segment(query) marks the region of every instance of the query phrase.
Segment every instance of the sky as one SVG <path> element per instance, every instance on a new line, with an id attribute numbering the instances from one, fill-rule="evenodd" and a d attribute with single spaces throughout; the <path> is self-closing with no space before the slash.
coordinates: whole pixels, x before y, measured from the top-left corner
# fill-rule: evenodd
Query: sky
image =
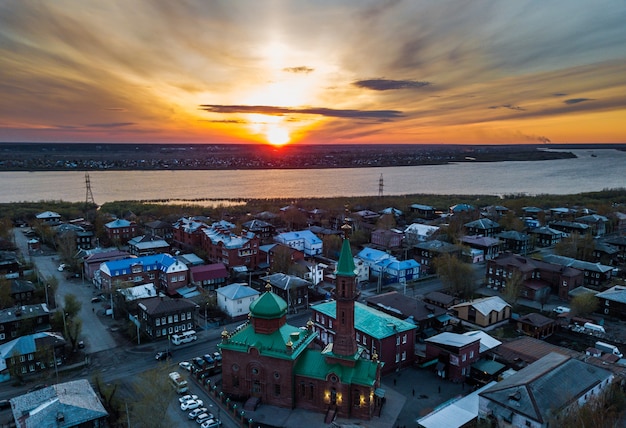
<path id="1" fill-rule="evenodd" d="M 379 1 L 357 0 L 176 0 L 0 0 L 0 142 L 260 143 L 265 144 L 423 144 L 626 143 L 626 2 L 622 0 L 515 0 L 397 0 Z"/>

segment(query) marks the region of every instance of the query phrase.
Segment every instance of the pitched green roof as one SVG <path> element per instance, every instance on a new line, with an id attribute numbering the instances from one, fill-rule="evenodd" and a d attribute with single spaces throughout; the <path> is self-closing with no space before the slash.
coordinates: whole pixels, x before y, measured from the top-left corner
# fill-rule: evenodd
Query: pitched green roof
<path id="1" fill-rule="evenodd" d="M 282 298 L 275 294 L 268 291 L 263 294 L 257 299 L 251 303 L 249 308 L 250 310 L 251 316 L 258 318 L 271 319 L 279 318 L 286 314 L 287 310 L 287 304 Z"/>
<path id="2" fill-rule="evenodd" d="M 218 348 L 247 353 L 252 346 L 257 349 L 260 355 L 289 360 L 293 360 L 297 358 L 317 336 L 316 332 L 301 329 L 297 327 L 287 324 L 282 325 L 279 329 L 269 334 L 256 333 L 251 323 L 234 334 L 226 341 L 218 345 Z M 290 341 L 292 342 L 291 351 L 286 344 Z"/>
<path id="3" fill-rule="evenodd" d="M 357 359 L 354 367 L 350 367 L 337 363 L 333 364 L 329 364 L 324 356 L 319 350 L 307 349 L 298 360 L 294 370 L 295 374 L 312 378 L 325 380 L 329 374 L 334 372 L 343 384 L 357 384 L 371 387 L 375 386 L 377 369 L 378 365 L 382 367 L 383 363 L 365 359 Z"/>
<path id="4" fill-rule="evenodd" d="M 416 325 L 392 316 L 355 301 L 355 329 L 377 339 L 381 339 L 392 335 L 396 333 L 408 331 L 416 328 Z M 321 313 L 331 318 L 336 319 L 336 301 L 331 301 L 311 306 L 312 309 Z"/>
<path id="5" fill-rule="evenodd" d="M 339 275 L 348 276 L 355 276 L 355 267 L 353 258 L 348 238 L 343 240 L 343 241 L 341 250 L 335 274 Z"/>

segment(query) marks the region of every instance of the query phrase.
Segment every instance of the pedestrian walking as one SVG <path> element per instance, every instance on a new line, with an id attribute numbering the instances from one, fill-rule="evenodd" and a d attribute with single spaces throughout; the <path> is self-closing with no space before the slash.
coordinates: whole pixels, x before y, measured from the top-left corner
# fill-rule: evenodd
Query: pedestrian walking
<path id="1" fill-rule="evenodd" d="M 415 395 L 415 391 L 413 387 L 412 392 L 413 398 Z"/>
<path id="2" fill-rule="evenodd" d="M 395 377 L 393 380 L 394 385 L 395 387 L 397 383 L 397 379 Z"/>

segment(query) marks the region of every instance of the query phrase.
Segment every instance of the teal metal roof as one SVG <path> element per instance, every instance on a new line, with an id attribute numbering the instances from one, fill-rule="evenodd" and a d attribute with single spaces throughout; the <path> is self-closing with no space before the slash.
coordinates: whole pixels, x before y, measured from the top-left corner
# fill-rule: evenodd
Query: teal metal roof
<path id="1" fill-rule="evenodd" d="M 410 331 L 417 328 L 414 324 L 399 319 L 358 302 L 355 302 L 355 329 L 372 337 L 378 339 L 382 339 L 393 335 L 400 332 Z M 331 318 L 336 319 L 336 301 L 329 302 L 313 305 L 311 309 Z"/>
<path id="2" fill-rule="evenodd" d="M 257 318 L 270 319 L 280 318 L 287 313 L 287 303 L 280 296 L 268 291 L 264 293 L 257 299 L 251 303 L 249 308 L 251 315 Z"/>
<path id="3" fill-rule="evenodd" d="M 353 368 L 337 363 L 329 363 L 327 358 L 318 350 L 312 350 L 310 349 L 303 353 L 297 362 L 295 368 L 295 374 L 297 375 L 324 380 L 331 374 L 335 374 L 343 384 L 356 384 L 374 387 L 377 377 L 377 368 L 380 363 L 381 368 L 384 363 L 365 359 L 357 359 Z"/>
<path id="4" fill-rule="evenodd" d="M 221 349 L 225 349 L 240 352 L 248 352 L 250 348 L 256 348 L 261 356 L 271 357 L 289 360 L 293 360 L 297 358 L 317 336 L 316 332 L 301 329 L 297 327 L 285 324 L 271 334 L 266 334 L 256 333 L 252 324 L 249 324 L 234 334 L 226 341 L 218 345 Z M 288 341 L 292 343 L 291 350 L 287 345 Z"/>
<path id="5" fill-rule="evenodd" d="M 349 240 L 345 239 L 343 241 L 341 250 L 335 273 L 337 275 L 348 276 L 355 277 L 355 267 L 353 258 L 349 242 Z"/>

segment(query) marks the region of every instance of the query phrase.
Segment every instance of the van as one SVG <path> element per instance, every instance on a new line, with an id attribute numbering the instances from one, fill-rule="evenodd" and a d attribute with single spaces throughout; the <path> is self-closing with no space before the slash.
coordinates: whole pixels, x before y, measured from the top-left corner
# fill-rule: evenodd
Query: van
<path id="1" fill-rule="evenodd" d="M 584 324 L 584 328 L 592 333 L 606 333 L 604 327 L 599 325 L 587 322 Z"/>
<path id="2" fill-rule="evenodd" d="M 603 342 L 599 341 L 598 340 L 595 344 L 595 348 L 602 352 L 607 353 L 618 356 L 619 358 L 623 358 L 623 354 L 622 354 L 617 346 Z"/>
<path id="3" fill-rule="evenodd" d="M 187 331 L 175 334 L 171 336 L 171 340 L 174 345 L 179 345 L 183 343 L 189 343 L 195 340 L 197 340 L 196 332 L 193 330 L 187 330 Z"/>

